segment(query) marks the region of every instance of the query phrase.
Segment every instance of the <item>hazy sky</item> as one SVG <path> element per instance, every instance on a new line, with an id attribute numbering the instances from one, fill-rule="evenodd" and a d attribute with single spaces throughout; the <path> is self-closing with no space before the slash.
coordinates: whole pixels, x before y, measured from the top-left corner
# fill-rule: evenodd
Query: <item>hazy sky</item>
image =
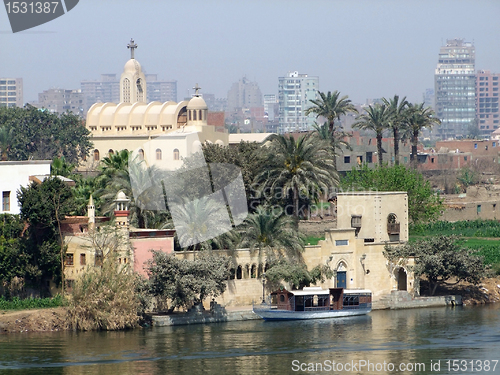
<path id="1" fill-rule="evenodd" d="M 364 103 L 367 98 L 389 97 L 395 94 L 405 95 L 412 101 L 421 101 L 425 88 L 432 88 L 439 47 L 449 38 L 463 38 L 474 43 L 476 48 L 476 69 L 485 69 L 500 73 L 500 0 L 311 0 L 307 1 L 281 0 L 81 0 L 75 8 L 60 18 L 27 31 L 12 34 L 5 9 L 0 7 L 0 77 L 22 77 L 24 81 L 24 102 L 37 100 L 39 92 L 51 88 L 78 89 L 82 80 L 100 79 L 100 73 L 121 73 L 130 53 L 126 46 L 132 36 L 138 45 L 135 56 L 147 73 L 157 73 L 160 79 L 178 81 L 178 100 L 182 99 L 195 84 L 199 83 L 203 92 L 225 98 L 232 84 L 245 76 L 257 82 L 263 94 L 278 92 L 278 78 L 293 70 L 319 77 L 320 91 L 338 90 L 358 103 Z"/>

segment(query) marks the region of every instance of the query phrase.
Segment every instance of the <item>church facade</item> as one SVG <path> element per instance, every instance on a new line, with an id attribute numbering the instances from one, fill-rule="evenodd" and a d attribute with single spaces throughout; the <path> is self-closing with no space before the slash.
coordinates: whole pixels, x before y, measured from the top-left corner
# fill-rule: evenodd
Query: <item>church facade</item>
<path id="1" fill-rule="evenodd" d="M 91 133 L 91 141 L 95 144 L 90 156 L 79 169 L 84 170 L 95 170 L 102 158 L 122 149 L 134 151 L 146 160 L 148 165 L 154 165 L 166 170 L 174 170 L 181 166 L 183 158 L 201 150 L 201 145 L 206 142 L 224 145 L 228 145 L 229 137 L 227 131 L 208 124 L 208 106 L 199 92 L 200 88 L 196 84 L 194 98 L 177 103 L 171 101 L 163 103 L 157 102 L 146 103 L 147 87 L 145 77 L 140 64 L 135 58 L 134 53 L 137 46 L 132 39 L 127 47 L 131 50 L 131 58 L 126 62 L 120 80 L 120 103 L 94 103 L 87 113 L 86 126 Z"/>

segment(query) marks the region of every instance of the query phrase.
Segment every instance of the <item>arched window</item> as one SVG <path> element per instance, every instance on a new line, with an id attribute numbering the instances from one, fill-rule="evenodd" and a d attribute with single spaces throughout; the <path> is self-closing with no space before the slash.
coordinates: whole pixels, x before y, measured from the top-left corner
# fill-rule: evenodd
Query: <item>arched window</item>
<path id="1" fill-rule="evenodd" d="M 192 111 L 190 111 L 192 110 L 188 111 L 189 117 L 189 121 L 193 120 L 192 119 Z"/>
<path id="2" fill-rule="evenodd" d="M 99 150 L 95 149 L 94 152 L 94 161 L 99 161 L 100 159 Z"/>
<path id="3" fill-rule="evenodd" d="M 197 119 L 197 114 L 196 110 L 191 111 L 193 112 L 193 120 L 196 121 Z"/>
<path id="4" fill-rule="evenodd" d="M 257 267 L 254 263 L 253 265 L 252 263 L 250 276 L 251 278 L 255 278 L 257 277 L 256 273 L 257 269 Z"/>
<path id="5" fill-rule="evenodd" d="M 199 120 L 203 120 L 202 111 L 203 110 L 199 110 Z"/>
<path id="6" fill-rule="evenodd" d="M 109 155 L 113 155 L 114 153 L 115 152 L 111 149 L 109 149 L 108 152 Z"/>
<path id="7" fill-rule="evenodd" d="M 235 268 L 231 268 L 230 270 L 230 274 L 229 278 L 230 280 L 234 280 L 236 277 L 236 272 Z"/>
<path id="8" fill-rule="evenodd" d="M 236 273 L 236 278 L 238 279 L 242 279 L 242 268 L 240 264 L 237 268 Z"/>
<path id="9" fill-rule="evenodd" d="M 123 81 L 123 101 L 127 103 L 129 103 L 131 102 L 130 93 L 130 83 L 129 79 L 125 78 Z"/>
<path id="10" fill-rule="evenodd" d="M 144 160 L 144 151 L 143 149 L 139 149 L 138 153 L 139 157 L 139 160 L 142 160 L 140 161 Z"/>
<path id="11" fill-rule="evenodd" d="M 162 153 L 161 149 L 157 148 L 159 149 L 156 149 L 156 160 L 162 160 Z"/>
<path id="12" fill-rule="evenodd" d="M 179 151 L 178 149 L 174 149 L 173 154 L 174 161 L 175 160 L 179 160 Z"/>

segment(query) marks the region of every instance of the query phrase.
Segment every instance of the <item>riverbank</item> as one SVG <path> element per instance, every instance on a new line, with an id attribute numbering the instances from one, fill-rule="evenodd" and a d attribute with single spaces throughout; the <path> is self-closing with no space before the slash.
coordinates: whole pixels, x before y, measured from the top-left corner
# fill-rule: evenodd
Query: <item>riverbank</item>
<path id="1" fill-rule="evenodd" d="M 60 331 L 69 329 L 66 321 L 67 311 L 65 307 L 50 308 L 29 310 L 14 310 L 0 311 L 0 333 L 46 332 Z M 177 313 L 169 315 L 155 315 L 157 322 L 155 323 L 152 316 L 153 324 L 158 326 L 165 325 L 204 323 L 259 319 L 251 310 L 251 306 L 236 306 L 224 308 L 217 313 L 203 312 L 196 314 Z M 446 288 L 440 288 L 437 292 L 437 296 L 454 295 L 461 296 L 463 305 L 473 305 L 500 302 L 500 277 L 486 279 L 479 285 L 461 284 Z M 413 307 L 427 307 L 426 303 L 416 301 Z M 387 307 L 377 307 L 377 303 L 374 303 L 374 309 Z M 430 297 L 422 297 L 425 299 Z"/>

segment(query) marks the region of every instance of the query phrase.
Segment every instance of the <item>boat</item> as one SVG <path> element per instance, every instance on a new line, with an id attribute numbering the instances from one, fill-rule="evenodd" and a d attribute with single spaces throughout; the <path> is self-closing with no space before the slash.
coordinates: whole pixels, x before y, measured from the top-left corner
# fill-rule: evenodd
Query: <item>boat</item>
<path id="1" fill-rule="evenodd" d="M 288 320 L 321 319 L 328 318 L 345 317 L 368 314 L 371 310 L 372 303 L 372 291 L 365 289 L 353 289 L 335 288 L 323 289 L 319 287 L 304 287 L 303 289 L 289 291 L 283 288 L 275 292 L 271 293 L 270 303 L 253 304 L 253 312 L 265 320 Z"/>

